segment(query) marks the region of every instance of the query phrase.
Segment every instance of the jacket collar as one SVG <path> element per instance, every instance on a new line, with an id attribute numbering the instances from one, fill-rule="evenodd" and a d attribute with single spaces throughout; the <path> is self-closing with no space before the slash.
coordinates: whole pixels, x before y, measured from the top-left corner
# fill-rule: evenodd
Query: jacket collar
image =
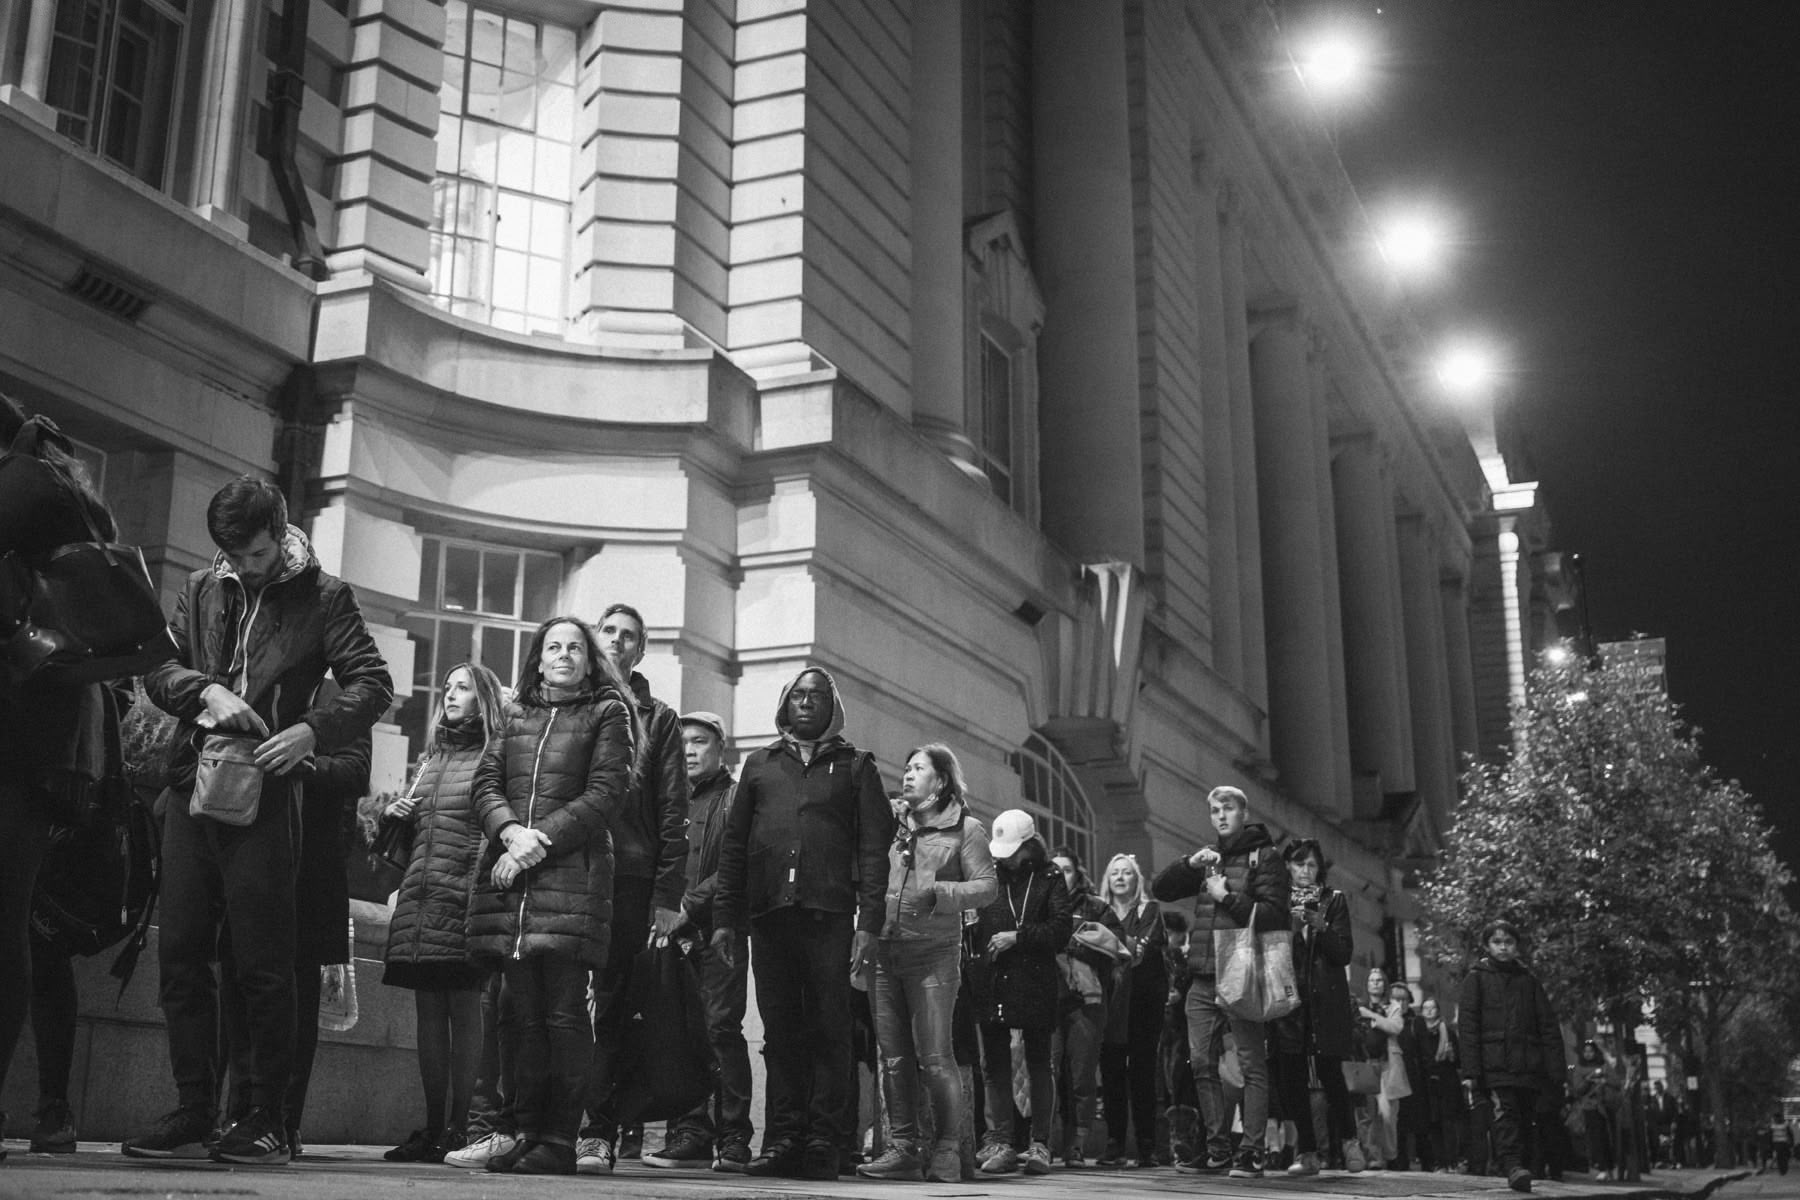
<path id="1" fill-rule="evenodd" d="M 289 581 L 310 570 L 318 570 L 320 565 L 307 537 L 300 529 L 290 524 L 286 528 L 282 543 L 283 564 L 281 570 L 265 587 Z M 228 580 L 242 584 L 235 569 L 222 550 L 215 554 L 211 569 L 213 576 L 221 581 Z"/>

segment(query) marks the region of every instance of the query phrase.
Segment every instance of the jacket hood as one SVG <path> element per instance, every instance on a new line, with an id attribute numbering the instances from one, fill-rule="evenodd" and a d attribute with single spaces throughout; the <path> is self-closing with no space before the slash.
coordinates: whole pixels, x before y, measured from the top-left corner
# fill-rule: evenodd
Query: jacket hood
<path id="1" fill-rule="evenodd" d="M 800 678 L 809 673 L 817 673 L 825 680 L 830 690 L 832 712 L 826 728 L 817 740 L 821 746 L 839 739 L 846 722 L 841 694 L 835 680 L 827 670 L 818 666 L 809 666 L 802 669 L 780 692 L 774 724 L 785 740 L 798 741 L 788 723 L 786 711 L 789 694 Z"/>
<path id="2" fill-rule="evenodd" d="M 1526 970 L 1524 964 L 1517 959 L 1504 963 L 1497 962 L 1490 957 L 1485 955 L 1475 963 L 1471 970 L 1483 971 L 1491 973 L 1504 974 L 1520 973 Z"/>
<path id="3" fill-rule="evenodd" d="M 643 712 L 647 714 L 654 708 L 654 702 L 648 682 L 635 668 L 630 674 L 628 681 L 636 706 Z"/>
<path id="4" fill-rule="evenodd" d="M 1265 825 L 1258 823 L 1251 823 L 1245 825 L 1239 832 L 1227 839 L 1221 840 L 1219 847 L 1221 853 L 1231 855 L 1248 852 L 1266 846 L 1272 846 L 1274 842 Z"/>
<path id="5" fill-rule="evenodd" d="M 968 806 L 959 798 L 944 805 L 924 820 L 920 820 L 916 811 L 909 809 L 901 800 L 897 799 L 892 802 L 896 818 L 905 826 L 916 832 L 938 831 L 955 828 L 962 822 Z"/>
<path id="6" fill-rule="evenodd" d="M 270 581 L 270 585 L 288 581 L 310 570 L 318 570 L 320 565 L 306 535 L 298 528 L 290 524 L 286 528 L 282 543 L 283 565 L 279 573 Z M 222 550 L 215 554 L 211 570 L 214 576 L 221 580 L 238 581 L 238 575 Z"/>

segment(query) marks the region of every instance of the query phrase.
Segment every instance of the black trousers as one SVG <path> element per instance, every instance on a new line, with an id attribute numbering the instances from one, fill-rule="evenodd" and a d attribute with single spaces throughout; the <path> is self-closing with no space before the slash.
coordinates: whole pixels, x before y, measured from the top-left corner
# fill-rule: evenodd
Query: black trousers
<path id="1" fill-rule="evenodd" d="M 270 780 L 254 824 L 239 828 L 188 815 L 186 794 L 169 793 L 163 827 L 159 954 L 160 992 L 173 1073 L 180 1104 L 213 1110 L 217 1102 L 219 1005 L 213 968 L 222 925 L 228 922 L 233 933 L 232 974 L 244 1001 L 249 1102 L 282 1112 L 293 1067 L 296 1023 L 295 974 L 295 875 L 299 834 L 299 810 L 285 781 Z"/>
<path id="2" fill-rule="evenodd" d="M 229 1082 L 225 1111 L 231 1120 L 242 1120 L 254 1102 L 250 1098 L 251 1059 L 247 1004 L 236 980 L 236 967 L 228 927 L 219 941 L 221 1034 L 220 1059 L 228 1066 Z M 295 1023 L 292 1066 L 283 1104 L 287 1129 L 299 1130 L 319 1042 L 320 978 L 321 964 L 307 960 L 295 961 Z"/>
<path id="3" fill-rule="evenodd" d="M 513 1134 L 517 1131 L 513 1103 L 515 1090 L 510 1052 L 505 1052 L 510 1035 L 508 1025 L 502 1020 L 501 997 L 503 982 L 502 972 L 495 968 L 483 985 L 481 991 L 482 1047 L 467 1122 L 467 1140 L 471 1143 L 491 1133 Z M 448 1123 L 456 1120 L 461 1114 L 450 1114 Z"/>
<path id="4" fill-rule="evenodd" d="M 504 959 L 501 1004 L 504 1023 L 508 1031 L 516 1088 L 514 1111 L 519 1132 L 527 1139 L 574 1147 L 581 1124 L 586 1069 L 593 1050 L 593 1032 L 587 1005 L 589 968 L 577 960 L 553 954 L 539 954 L 520 959 Z"/>
<path id="5" fill-rule="evenodd" d="M 29 1009 L 33 985 L 32 956 L 28 931 L 32 897 L 47 842 L 48 825 L 35 790 L 10 779 L 0 779 L 0 1083 L 4 1083 L 13 1053 Z"/>
<path id="6" fill-rule="evenodd" d="M 582 1134 L 616 1141 L 618 1132 L 615 1094 L 622 1080 L 618 1078 L 617 1066 L 626 1019 L 633 963 L 646 944 L 650 921 L 653 880 L 622 876 L 614 880 L 613 913 L 606 965 L 593 972 L 594 1009 L 593 1046 L 585 1087 L 586 1122 Z"/>
<path id="7" fill-rule="evenodd" d="M 704 945 L 696 952 L 709 1043 L 714 1050 L 717 1072 L 714 1094 L 676 1122 L 673 1130 L 692 1133 L 714 1141 L 715 1145 L 736 1144 L 748 1145 L 753 1135 L 751 1115 L 752 1076 L 747 1047 L 742 1028 L 746 1012 L 749 966 L 747 948 L 741 948 L 730 965 L 725 963 L 717 952 Z"/>
<path id="8" fill-rule="evenodd" d="M 784 907 L 754 920 L 752 927 L 755 987 L 765 1031 L 766 1092 L 764 1150 L 786 1144 L 811 1144 L 837 1148 L 846 1136 L 851 1104 L 852 1032 L 849 961 L 854 931 L 853 914 Z"/>
<path id="9" fill-rule="evenodd" d="M 1109 1145 L 1124 1149 L 1128 1114 L 1139 1160 L 1152 1158 L 1156 1144 L 1155 1116 L 1157 1049 L 1161 1034 L 1166 984 L 1154 990 L 1137 986 L 1135 979 L 1128 998 L 1127 1037 L 1125 1044 L 1104 1044 L 1101 1055 L 1101 1085 Z"/>
<path id="10" fill-rule="evenodd" d="M 1525 1165 L 1525 1159 L 1535 1140 L 1533 1136 L 1538 1096 L 1535 1089 L 1509 1087 L 1488 1089 L 1488 1097 L 1492 1114 L 1489 1136 L 1493 1157 L 1501 1175 L 1505 1176 Z"/>
<path id="11" fill-rule="evenodd" d="M 37 1062 L 40 1108 L 57 1103 L 66 1104 L 77 1036 L 78 996 L 70 955 L 35 935 L 31 938 L 32 984 L 31 1017 Z"/>

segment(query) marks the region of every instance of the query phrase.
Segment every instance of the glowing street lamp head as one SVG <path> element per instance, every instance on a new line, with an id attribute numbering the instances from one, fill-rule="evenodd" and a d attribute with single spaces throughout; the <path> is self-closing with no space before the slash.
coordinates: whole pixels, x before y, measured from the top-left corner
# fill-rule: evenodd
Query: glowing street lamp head
<path id="1" fill-rule="evenodd" d="M 1363 86 L 1369 73 L 1369 53 L 1365 42 L 1348 29 L 1332 29 L 1318 32 L 1301 46 L 1295 60 L 1295 68 L 1309 89 L 1321 98 L 1334 99 L 1352 94 Z"/>
<path id="2" fill-rule="evenodd" d="M 1444 387 L 1457 395 L 1472 396 L 1484 394 L 1492 389 L 1499 377 L 1499 362 L 1492 348 L 1482 343 L 1470 340 L 1457 343 L 1447 348 L 1437 363 L 1436 372 Z"/>
<path id="3" fill-rule="evenodd" d="M 1423 207 L 1394 212 L 1380 222 L 1376 234 L 1378 246 L 1385 261 L 1397 271 L 1410 277 L 1428 276 L 1442 267 L 1448 254 L 1450 239 L 1447 223 L 1440 215 Z"/>

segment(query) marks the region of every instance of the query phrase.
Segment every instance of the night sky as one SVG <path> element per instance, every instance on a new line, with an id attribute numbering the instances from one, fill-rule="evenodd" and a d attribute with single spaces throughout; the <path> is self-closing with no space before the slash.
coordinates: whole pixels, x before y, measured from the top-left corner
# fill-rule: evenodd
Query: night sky
<path id="1" fill-rule="evenodd" d="M 1289 31 L 1322 12 L 1359 17 L 1383 55 L 1366 96 L 1337 117 L 1340 154 L 1365 202 L 1404 192 L 1432 193 L 1456 209 L 1466 237 L 1444 282 L 1420 294 L 1419 315 L 1427 330 L 1481 329 L 1505 341 L 1512 371 L 1503 385 L 1504 418 L 1520 430 L 1555 525 L 1557 548 L 1584 553 L 1593 631 L 1601 642 L 1641 633 L 1668 638 L 1670 693 L 1702 732 L 1705 757 L 1723 775 L 1740 779 L 1776 824 L 1781 857 L 1800 867 L 1800 697 L 1800 463 L 1800 42 L 1800 3 L 1582 0 L 1392 0 L 1377 4 L 1285 4 L 1279 10 Z"/>

